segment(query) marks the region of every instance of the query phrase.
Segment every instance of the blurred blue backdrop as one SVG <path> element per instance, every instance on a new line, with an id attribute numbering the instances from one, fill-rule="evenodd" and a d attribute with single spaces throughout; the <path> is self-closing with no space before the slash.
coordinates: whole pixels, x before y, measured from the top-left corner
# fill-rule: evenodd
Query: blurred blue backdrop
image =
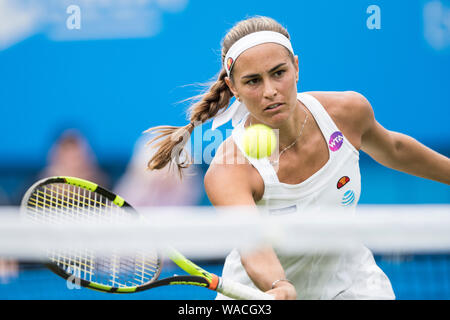
<path id="1" fill-rule="evenodd" d="M 365 0 L 340 1 L 328 0 L 304 1 L 230 0 L 226 2 L 193 0 L 120 1 L 21 1 L 0 0 L 0 106 L 1 118 L 0 181 L 4 204 L 17 204 L 23 192 L 46 164 L 48 151 L 62 128 L 78 127 L 87 138 L 101 166 L 110 177 L 112 184 L 120 177 L 131 157 L 135 143 L 145 129 L 160 124 L 185 125 L 187 104 L 179 102 L 198 93 L 197 83 L 209 82 L 220 70 L 220 43 L 227 30 L 240 20 L 253 15 L 266 15 L 274 18 L 287 27 L 292 37 L 293 46 L 300 59 L 300 74 L 299 91 L 319 90 L 326 91 L 355 90 L 366 96 L 372 104 L 378 121 L 387 128 L 410 135 L 432 148 L 448 156 L 450 147 L 450 2 L 446 0 L 411 1 Z M 450 187 L 385 169 L 361 153 L 362 189 L 361 203 L 450 203 Z M 66 10 L 73 3 L 80 9 L 80 28 L 69 28 L 73 11 Z M 379 28 L 371 28 L 375 12 L 367 9 L 374 4 L 379 10 Z M 209 204 L 204 195 L 200 204 Z"/>

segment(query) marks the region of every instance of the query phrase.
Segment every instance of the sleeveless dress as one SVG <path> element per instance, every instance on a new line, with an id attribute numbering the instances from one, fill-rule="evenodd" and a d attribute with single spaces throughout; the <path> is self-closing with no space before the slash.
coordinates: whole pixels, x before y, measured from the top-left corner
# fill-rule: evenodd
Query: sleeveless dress
<path id="1" fill-rule="evenodd" d="M 337 206 L 342 209 L 336 212 L 354 213 L 361 191 L 361 180 L 359 166 L 359 153 L 354 147 L 343 135 L 319 101 L 309 94 L 299 93 L 298 98 L 310 111 L 317 123 L 328 145 L 329 159 L 323 167 L 306 180 L 296 185 L 281 183 L 278 179 L 275 169 L 267 158 L 257 159 L 247 157 L 241 148 L 241 142 L 244 131 L 245 119 L 236 126 L 232 133 L 232 137 L 242 153 L 261 175 L 265 185 L 263 197 L 256 204 L 274 215 L 297 215 L 300 220 L 302 212 L 309 212 L 323 208 Z M 296 289 L 298 299 L 396 299 L 389 280 L 377 265 L 372 254 L 369 249 L 362 245 L 350 251 L 328 253 L 319 251 L 297 256 L 277 254 L 288 279 L 292 281 Z M 239 252 L 235 248 L 226 258 L 223 270 L 222 276 L 252 287 L 256 288 L 241 263 Z M 219 293 L 216 299 L 229 299 Z"/>

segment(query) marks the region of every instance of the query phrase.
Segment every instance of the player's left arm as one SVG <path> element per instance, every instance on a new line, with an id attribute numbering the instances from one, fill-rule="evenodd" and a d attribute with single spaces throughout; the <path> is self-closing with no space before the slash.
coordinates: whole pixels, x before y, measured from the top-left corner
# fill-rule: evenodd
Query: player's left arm
<path id="1" fill-rule="evenodd" d="M 408 135 L 388 130 L 376 121 L 372 107 L 368 100 L 363 96 L 354 92 L 349 99 L 351 104 L 351 108 L 361 131 L 360 148 L 374 159 L 374 160 L 387 167 L 413 175 L 429 179 L 448 184 L 450 184 L 450 159 L 427 147 Z"/>

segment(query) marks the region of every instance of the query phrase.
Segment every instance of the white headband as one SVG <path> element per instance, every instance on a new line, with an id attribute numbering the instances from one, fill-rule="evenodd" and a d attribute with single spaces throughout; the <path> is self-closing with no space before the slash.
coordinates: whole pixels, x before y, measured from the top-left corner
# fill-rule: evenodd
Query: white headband
<path id="1" fill-rule="evenodd" d="M 271 31 L 261 31 L 259 32 L 252 33 L 240 39 L 231 46 L 226 55 L 224 62 L 224 67 L 227 72 L 228 76 L 230 76 L 231 71 L 237 58 L 245 51 L 255 46 L 266 43 L 276 43 L 286 47 L 294 56 L 294 52 L 291 43 L 288 38 L 280 33 Z"/>
<path id="2" fill-rule="evenodd" d="M 259 32 L 252 33 L 242 38 L 232 45 L 232 47 L 228 50 L 224 62 L 224 67 L 229 77 L 234 64 L 239 56 L 245 51 L 255 46 L 266 43 L 276 43 L 286 47 L 295 56 L 290 40 L 280 33 L 271 31 L 261 31 Z M 245 118 L 248 113 L 247 107 L 242 103 L 237 100 L 223 112 L 215 116 L 212 125 L 212 131 L 231 120 L 234 128 L 241 120 Z"/>

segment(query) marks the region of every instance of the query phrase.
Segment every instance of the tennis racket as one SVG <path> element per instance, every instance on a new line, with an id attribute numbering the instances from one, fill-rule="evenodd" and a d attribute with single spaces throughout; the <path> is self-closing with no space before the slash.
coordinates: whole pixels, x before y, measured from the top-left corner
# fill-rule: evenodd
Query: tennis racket
<path id="1" fill-rule="evenodd" d="M 162 258 L 157 251 L 138 253 L 125 256 L 118 256 L 113 254 L 99 255 L 89 250 L 82 250 L 70 251 L 52 250 L 48 252 L 45 265 L 56 274 L 69 281 L 87 288 L 108 293 L 132 293 L 166 285 L 192 285 L 207 288 L 218 292 L 233 299 L 248 300 L 264 300 L 273 299 L 273 296 L 258 290 L 218 276 L 203 269 L 185 257 L 175 249 L 171 248 L 166 253 L 169 258 L 189 275 L 177 275 L 162 279 L 158 279 L 162 268 Z M 27 218 L 40 223 L 54 224 L 87 221 L 109 221 L 113 219 L 130 216 L 140 217 L 136 210 L 121 197 L 92 182 L 72 177 L 51 177 L 39 181 L 29 188 L 23 198 L 21 205 L 21 211 Z"/>

